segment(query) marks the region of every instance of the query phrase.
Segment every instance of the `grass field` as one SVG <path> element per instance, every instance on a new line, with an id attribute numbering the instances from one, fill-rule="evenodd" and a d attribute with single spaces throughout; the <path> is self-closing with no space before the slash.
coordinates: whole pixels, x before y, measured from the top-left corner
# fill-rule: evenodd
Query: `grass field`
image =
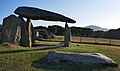
<path id="1" fill-rule="evenodd" d="M 120 40 L 113 39 L 109 40 L 111 39 L 100 38 L 96 38 L 86 37 L 80 37 L 82 38 L 78 37 L 74 37 L 73 35 L 72 40 L 72 42 L 77 42 L 77 43 L 81 42 L 86 43 L 95 43 L 108 44 L 116 45 L 120 45 Z M 43 39 L 43 40 L 56 41 L 64 41 L 64 36 L 55 36 L 55 38 L 53 39 Z"/>
<path id="2" fill-rule="evenodd" d="M 104 54 L 108 56 L 114 60 L 120 65 L 120 47 L 118 46 L 114 46 L 98 45 L 86 44 L 82 44 L 72 43 L 72 46 L 67 48 L 48 49 L 46 50 L 35 50 L 31 48 L 17 47 L 19 46 L 14 47 L 8 46 L 4 46 L 0 45 L 0 71 L 80 71 L 82 68 L 82 71 L 86 71 L 89 70 L 85 67 L 77 65 L 60 64 L 56 64 L 52 63 L 51 64 L 47 63 L 44 61 L 42 60 L 47 56 L 47 52 L 52 50 L 61 51 L 70 52 L 85 53 L 85 52 L 90 53 L 88 52 L 95 53 L 100 53 Z M 103 68 L 97 69 L 95 67 L 93 71 L 119 71 L 120 69 L 120 67 L 116 68 L 112 68 L 102 69 Z M 45 41 L 41 41 L 44 45 L 44 43 L 47 44 L 60 44 L 57 42 L 51 42 Z"/>

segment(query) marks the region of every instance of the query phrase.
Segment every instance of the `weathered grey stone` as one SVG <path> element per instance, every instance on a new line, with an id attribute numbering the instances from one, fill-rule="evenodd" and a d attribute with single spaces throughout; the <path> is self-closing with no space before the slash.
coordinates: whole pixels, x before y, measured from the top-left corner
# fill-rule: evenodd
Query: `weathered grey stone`
<path id="1" fill-rule="evenodd" d="M 57 63 L 62 62 L 66 62 L 64 61 L 68 62 L 66 61 L 71 62 L 73 62 L 77 64 L 91 64 L 106 65 L 112 65 L 110 66 L 114 65 L 112 66 L 118 66 L 118 64 L 114 61 L 108 57 L 102 54 L 98 53 L 80 53 L 66 52 L 59 52 L 52 51 L 48 52 L 47 60 L 50 61 L 55 62 L 59 62 Z"/>
<path id="2" fill-rule="evenodd" d="M 22 27 L 18 26 L 16 32 L 15 39 L 15 43 L 19 44 L 18 43 L 20 44 L 21 36 L 21 28 Z"/>
<path id="3" fill-rule="evenodd" d="M 32 47 L 32 24 L 30 20 L 31 19 L 27 19 L 28 29 L 29 38 L 28 36 L 29 39 L 29 47 Z"/>
<path id="4" fill-rule="evenodd" d="M 11 15 L 9 16 L 3 20 L 3 24 L 2 39 L 3 41 L 1 42 L 6 43 L 10 43 L 24 46 L 29 47 L 31 47 L 35 40 L 35 34 L 32 32 L 34 32 L 32 23 L 30 21 L 28 22 L 29 21 L 25 22 L 24 20 L 21 16 L 17 17 L 15 15 Z M 29 28 L 29 22 L 31 26 L 29 31 Z M 29 37 L 30 35 L 31 37 L 29 38 Z M 29 40 L 30 39 L 31 39 L 31 41 Z M 29 33 L 30 31 L 30 34 Z"/>
<path id="5" fill-rule="evenodd" d="M 65 32 L 64 41 L 64 45 L 65 47 L 69 47 L 71 44 L 71 31 L 67 23 L 65 25 Z"/>
<path id="6" fill-rule="evenodd" d="M 28 47 L 29 45 L 29 37 L 28 39 L 29 36 L 28 31 L 27 27 L 28 29 L 28 24 L 24 21 L 23 17 L 19 16 L 19 17 L 21 21 L 21 25 L 20 23 L 21 27 L 21 36 L 20 45 L 23 46 Z"/>
<path id="7" fill-rule="evenodd" d="M 18 44 L 19 45 L 20 44 L 21 34 L 21 26 L 20 28 L 21 20 L 19 18 L 14 15 L 11 15 L 3 19 L 3 26 L 2 35 L 2 39 L 3 43 L 9 43 Z"/>
<path id="8" fill-rule="evenodd" d="M 30 20 L 28 20 L 28 18 L 26 23 L 23 18 L 20 16 L 19 17 L 21 20 L 22 21 L 21 26 L 22 29 L 20 30 L 22 31 L 21 34 L 21 45 L 23 46 L 32 47 L 33 43 L 34 45 L 35 37 L 35 32 L 32 24 Z"/>
<path id="9" fill-rule="evenodd" d="M 2 29 L 2 25 L 0 25 L 0 43 L 2 43 L 2 38 L 1 40 L 2 36 L 1 38 Z"/>
<path id="10" fill-rule="evenodd" d="M 32 30 L 32 44 L 33 46 L 36 39 L 36 32 L 34 28 L 33 29 L 33 24 L 31 28 Z"/>
<path id="11" fill-rule="evenodd" d="M 69 18 L 59 14 L 52 12 L 40 9 L 32 7 L 28 7 L 22 6 L 24 7 L 18 7 L 14 12 L 14 13 L 24 17 L 27 18 L 35 20 L 39 20 L 39 19 L 43 20 L 52 21 L 59 21 L 66 22 L 73 23 L 77 22 Z"/>
<path id="12" fill-rule="evenodd" d="M 27 23 L 28 29 L 27 27 L 28 33 L 29 37 L 28 35 L 29 41 L 29 47 L 33 47 L 32 46 L 35 40 L 35 31 L 34 31 L 32 23 L 30 19 L 27 19 Z"/>

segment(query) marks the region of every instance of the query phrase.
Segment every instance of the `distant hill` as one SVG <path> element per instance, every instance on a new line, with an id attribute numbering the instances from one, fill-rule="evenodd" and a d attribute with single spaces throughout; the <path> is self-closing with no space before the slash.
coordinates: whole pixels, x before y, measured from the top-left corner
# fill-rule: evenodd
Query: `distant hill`
<path id="1" fill-rule="evenodd" d="M 106 28 L 102 28 L 98 26 L 92 25 L 88 25 L 90 26 L 86 26 L 85 28 L 90 28 L 94 30 L 92 31 L 106 31 L 110 30 Z"/>

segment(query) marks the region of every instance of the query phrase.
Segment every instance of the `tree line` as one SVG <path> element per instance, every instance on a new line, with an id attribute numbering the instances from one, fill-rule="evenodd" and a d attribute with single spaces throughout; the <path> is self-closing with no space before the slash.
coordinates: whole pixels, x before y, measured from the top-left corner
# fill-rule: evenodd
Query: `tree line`
<path id="1" fill-rule="evenodd" d="M 108 31 L 93 31 L 93 29 L 87 28 L 77 27 L 73 26 L 71 27 L 70 27 L 72 35 L 73 36 L 84 37 L 88 37 L 101 38 L 115 39 L 120 39 L 120 28 L 118 29 L 111 29 Z M 63 36 L 65 32 L 65 28 L 58 25 L 54 25 L 46 27 L 44 26 L 38 26 L 33 28 L 38 31 L 39 30 L 40 32 L 40 30 L 44 31 L 48 34 L 52 35 Z"/>
<path id="2" fill-rule="evenodd" d="M 33 28 L 36 30 L 42 30 L 50 32 L 58 36 L 63 36 L 65 32 L 64 32 L 65 30 L 66 29 L 62 27 L 57 25 L 54 25 L 46 27 L 44 26 L 38 26 Z M 91 35 L 93 32 L 93 30 L 89 28 L 73 27 L 70 27 L 72 35 L 73 36 L 80 36 L 89 37 L 93 35 Z"/>

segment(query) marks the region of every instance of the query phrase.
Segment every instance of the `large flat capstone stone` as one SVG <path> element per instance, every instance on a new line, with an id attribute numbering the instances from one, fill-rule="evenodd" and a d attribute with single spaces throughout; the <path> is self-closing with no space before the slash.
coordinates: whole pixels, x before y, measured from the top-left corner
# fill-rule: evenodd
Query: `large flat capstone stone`
<path id="1" fill-rule="evenodd" d="M 62 62 L 70 62 L 78 64 L 94 64 L 103 65 L 114 66 L 118 66 L 118 64 L 110 58 L 102 54 L 98 53 L 81 53 L 67 52 L 59 52 L 51 51 L 49 52 L 48 53 L 47 60 L 50 61 L 55 62 L 59 62 L 57 63 Z"/>
<path id="2" fill-rule="evenodd" d="M 76 23 L 76 21 L 74 21 L 74 20 L 64 16 L 63 15 L 52 12 L 40 9 L 32 7 L 21 6 L 23 7 L 18 7 L 14 12 L 14 13 L 19 15 L 23 17 L 35 20 L 39 20 L 39 19 L 43 20 L 52 21 L 58 21 L 72 23 Z"/>

